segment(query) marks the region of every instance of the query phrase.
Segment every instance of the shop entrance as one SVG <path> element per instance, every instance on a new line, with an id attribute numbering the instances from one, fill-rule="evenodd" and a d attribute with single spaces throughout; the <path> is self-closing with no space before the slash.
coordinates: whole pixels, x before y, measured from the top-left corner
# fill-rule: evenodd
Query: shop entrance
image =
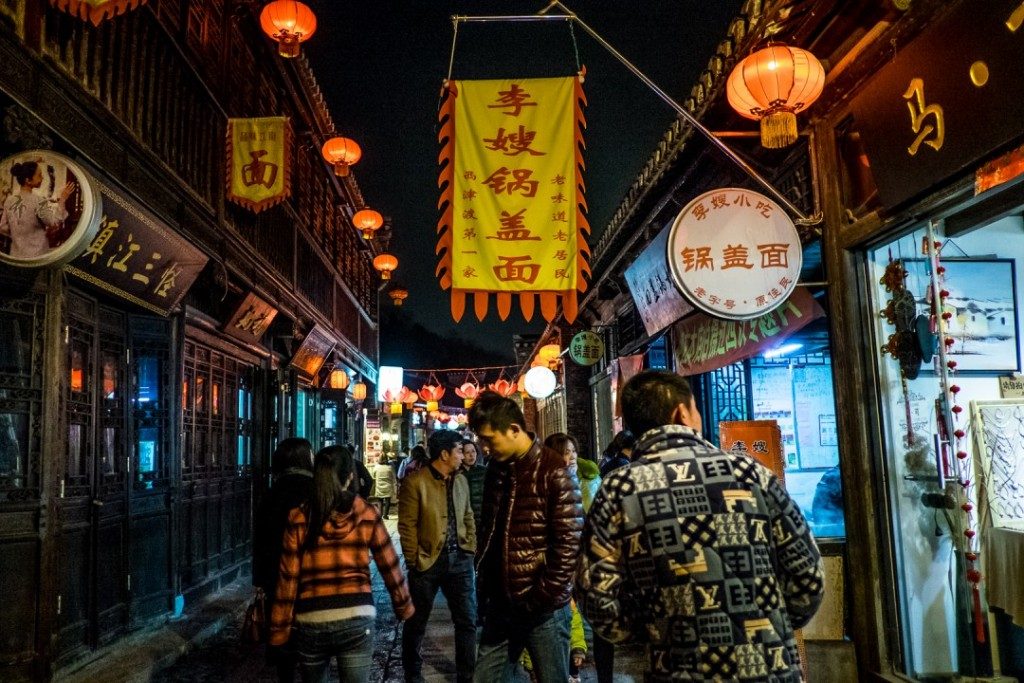
<path id="1" fill-rule="evenodd" d="M 171 593 L 169 463 L 170 324 L 165 320 L 127 314 L 72 290 L 68 293 L 65 335 L 66 357 L 67 447 L 57 504 L 61 528 L 57 651 L 67 657 L 111 641 L 131 625 L 168 610 Z"/>

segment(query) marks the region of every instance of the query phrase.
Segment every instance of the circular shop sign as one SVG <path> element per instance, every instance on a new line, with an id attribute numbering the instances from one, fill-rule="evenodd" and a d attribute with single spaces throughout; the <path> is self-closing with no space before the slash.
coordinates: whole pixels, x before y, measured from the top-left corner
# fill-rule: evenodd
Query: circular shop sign
<path id="1" fill-rule="evenodd" d="M 3 202 L 0 217 L 0 262 L 19 267 L 37 268 L 64 264 L 81 254 L 96 235 L 102 215 L 102 201 L 97 185 L 81 166 L 64 156 L 46 150 L 31 150 L 0 160 L 0 196 Z"/>
<path id="2" fill-rule="evenodd" d="M 588 331 L 581 331 L 574 336 L 570 342 L 569 353 L 572 360 L 577 364 L 583 366 L 591 366 L 598 362 L 604 355 L 605 347 L 602 337 L 594 332 Z"/>
<path id="3" fill-rule="evenodd" d="M 753 319 L 781 305 L 795 288 L 802 265 L 802 251 L 798 233 L 792 221 L 782 208 L 764 195 L 742 188 L 725 188 L 707 192 L 693 199 L 676 217 L 669 234 L 667 256 L 671 272 L 677 286 L 694 305 L 708 313 L 724 318 L 739 320 Z"/>

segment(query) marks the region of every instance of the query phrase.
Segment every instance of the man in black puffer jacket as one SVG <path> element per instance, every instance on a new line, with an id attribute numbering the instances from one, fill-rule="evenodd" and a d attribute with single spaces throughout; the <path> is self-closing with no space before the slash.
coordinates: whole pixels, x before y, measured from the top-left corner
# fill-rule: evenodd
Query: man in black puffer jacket
<path id="1" fill-rule="evenodd" d="M 262 500 L 255 516 L 253 539 L 253 585 L 264 590 L 267 608 L 273 604 L 276 589 L 283 546 L 282 542 L 290 511 L 308 501 L 311 495 L 312 479 L 312 448 L 310 442 L 302 438 L 286 438 L 279 443 L 272 456 L 271 465 L 273 484 Z M 297 672 L 297 657 L 293 649 L 287 645 L 279 647 L 267 645 L 267 660 L 276 666 L 279 680 L 292 682 Z"/>
<path id="2" fill-rule="evenodd" d="M 477 551 L 478 602 L 484 620 L 475 676 L 477 683 L 509 680 L 524 647 L 529 652 L 539 683 L 563 683 L 568 679 L 571 614 L 569 603 L 579 554 L 583 515 L 579 482 L 568 472 L 562 455 L 544 447 L 535 435 L 526 431 L 524 416 L 515 401 L 487 391 L 479 396 L 469 413 L 469 425 L 490 457 L 485 478 L 480 538 Z"/>

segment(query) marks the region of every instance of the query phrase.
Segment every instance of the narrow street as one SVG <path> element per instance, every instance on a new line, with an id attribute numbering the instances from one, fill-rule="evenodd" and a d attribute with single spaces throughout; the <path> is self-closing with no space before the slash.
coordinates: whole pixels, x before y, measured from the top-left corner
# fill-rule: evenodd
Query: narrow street
<path id="1" fill-rule="evenodd" d="M 152 680 L 161 683 L 200 683 L 204 682 L 245 683 L 272 683 L 276 681 L 275 671 L 265 664 L 263 647 L 246 645 L 240 641 L 242 619 L 240 615 L 234 623 L 179 660 L 175 665 L 157 674 Z M 401 662 L 401 630 L 392 610 L 387 592 L 375 566 L 371 563 L 374 596 L 378 613 L 373 673 L 370 680 L 376 683 L 399 683 L 404 680 Z M 424 644 L 424 676 L 429 683 L 453 681 L 455 677 L 454 640 L 450 617 L 443 596 L 439 593 L 433 610 Z M 616 683 L 631 683 L 642 679 L 640 651 L 630 650 L 624 654 L 618 653 Z M 596 682 L 596 675 L 591 662 L 581 670 L 581 682 Z M 396 548 L 400 548 L 395 520 L 387 520 L 387 525 Z M 529 683 L 530 677 L 522 670 L 517 682 Z"/>

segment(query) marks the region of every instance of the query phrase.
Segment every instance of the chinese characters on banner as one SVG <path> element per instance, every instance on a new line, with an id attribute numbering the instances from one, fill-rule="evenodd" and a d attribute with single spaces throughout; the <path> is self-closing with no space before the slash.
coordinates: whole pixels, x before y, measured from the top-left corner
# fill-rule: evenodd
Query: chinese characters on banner
<path id="1" fill-rule="evenodd" d="M 670 226 L 666 226 L 643 250 L 625 272 L 625 279 L 648 335 L 653 336 L 669 325 L 693 311 L 694 307 L 684 298 L 673 281 L 666 258 L 666 251 Z"/>
<path id="2" fill-rule="evenodd" d="M 291 129 L 287 117 L 265 117 L 245 119 L 229 118 L 227 133 L 227 199 L 258 213 L 285 200 L 291 193 Z"/>
<path id="3" fill-rule="evenodd" d="M 673 277 L 680 290 L 695 306 L 716 316 L 736 320 L 752 320 L 781 305 L 795 288 L 802 265 L 802 247 L 795 226 L 783 209 L 762 194 L 740 188 L 722 188 L 705 193 L 695 198 L 680 212 L 672 226 L 667 245 L 667 257 Z"/>
<path id="4" fill-rule="evenodd" d="M 487 314 L 489 293 L 496 293 L 499 316 L 504 320 L 510 312 L 513 294 L 518 294 L 524 317 L 531 319 L 537 294 L 543 316 L 549 321 L 556 315 L 559 297 L 567 320 L 574 321 L 577 311 L 577 292 L 585 291 L 583 272 L 590 273 L 584 254 L 589 253 L 584 232 L 589 233 L 582 181 L 582 106 L 585 102 L 579 77 L 539 79 L 456 81 L 447 84 L 448 95 L 439 115 L 443 147 L 441 157 L 442 216 L 438 224 L 441 287 L 452 289 L 452 315 L 458 321 L 464 315 L 466 294 L 474 294 L 474 311 L 480 320 Z"/>
<path id="5" fill-rule="evenodd" d="M 852 102 L 855 130 L 861 134 L 881 203 L 889 208 L 900 205 L 945 180 L 972 167 L 995 150 L 1004 149 L 1020 137 L 1020 123 L 1024 116 L 1024 79 L 1020 79 L 1020 58 L 1024 48 L 1024 4 L 1019 0 L 965 0 L 955 4 L 879 70 Z M 982 178 L 978 193 L 997 183 L 991 178 Z"/>
<path id="6" fill-rule="evenodd" d="M 106 291 L 117 295 L 147 309 L 166 316 L 180 301 L 208 261 L 208 257 L 149 214 L 100 183 L 103 211 L 98 233 L 83 253 L 65 267 L 68 272 Z"/>
<path id="7" fill-rule="evenodd" d="M 814 320 L 824 316 L 824 310 L 804 287 L 796 289 L 784 304 L 756 319 L 745 321 L 725 320 L 702 314 L 690 316 L 678 322 L 673 328 L 675 366 L 678 373 L 686 377 L 705 373 L 755 355 L 759 350 L 779 343 Z"/>

